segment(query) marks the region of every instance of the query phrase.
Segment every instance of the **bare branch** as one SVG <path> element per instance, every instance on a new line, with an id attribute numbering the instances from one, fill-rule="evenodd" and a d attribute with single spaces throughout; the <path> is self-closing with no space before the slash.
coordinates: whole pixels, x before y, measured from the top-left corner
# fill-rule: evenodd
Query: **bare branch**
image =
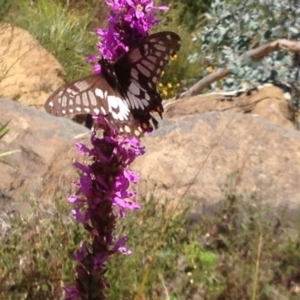
<path id="1" fill-rule="evenodd" d="M 274 41 L 267 44 L 264 44 L 254 49 L 252 49 L 244 53 L 240 58 L 241 60 L 244 57 L 248 57 L 254 60 L 259 60 L 273 52 L 281 50 L 289 51 L 293 53 L 300 53 L 300 41 L 296 41 L 285 39 L 279 39 Z M 186 91 L 180 94 L 178 98 L 183 98 L 190 97 L 194 95 L 199 94 L 203 89 L 207 87 L 214 82 L 223 78 L 230 74 L 230 70 L 225 68 L 219 69 L 203 78 L 196 83 L 190 88 Z"/>

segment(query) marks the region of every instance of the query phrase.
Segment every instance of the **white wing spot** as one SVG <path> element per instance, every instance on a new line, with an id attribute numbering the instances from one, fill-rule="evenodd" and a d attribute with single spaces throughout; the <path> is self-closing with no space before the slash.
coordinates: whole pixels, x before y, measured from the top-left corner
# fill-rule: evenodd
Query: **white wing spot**
<path id="1" fill-rule="evenodd" d="M 134 61 L 136 61 L 142 58 L 141 51 L 140 53 L 139 49 L 135 49 L 134 52 L 134 59 L 135 57 Z"/>
<path id="2" fill-rule="evenodd" d="M 132 68 L 131 71 L 131 77 L 135 79 L 136 80 L 138 80 L 138 71 L 136 69 Z"/>
<path id="3" fill-rule="evenodd" d="M 88 96 L 86 92 L 82 93 L 82 97 L 81 95 L 82 100 L 82 104 L 85 106 L 89 106 Z"/>
<path id="4" fill-rule="evenodd" d="M 77 105 L 81 105 L 81 99 L 79 95 L 78 94 L 75 98 L 75 102 Z"/>
<path id="5" fill-rule="evenodd" d="M 97 108 L 93 108 L 95 109 L 93 110 L 96 115 L 98 115 L 100 112 L 101 111 Z"/>
<path id="6" fill-rule="evenodd" d="M 81 91 L 87 90 L 89 87 L 90 85 L 86 82 L 88 81 L 80 80 L 82 81 L 78 81 L 73 84 L 73 85 Z"/>
<path id="7" fill-rule="evenodd" d="M 142 103 L 143 103 L 143 105 L 146 107 L 150 104 L 149 103 L 146 99 L 142 99 Z M 149 95 L 148 95 L 149 96 Z M 149 98 L 150 98 L 150 97 Z"/>
<path id="8" fill-rule="evenodd" d="M 90 109 L 88 108 L 84 108 L 84 111 L 88 113 L 90 112 Z"/>
<path id="9" fill-rule="evenodd" d="M 154 76 L 152 79 L 152 80 L 155 84 L 157 81 L 157 77 Z"/>
<path id="10" fill-rule="evenodd" d="M 75 111 L 73 109 L 69 109 L 69 112 L 72 113 Z"/>
<path id="11" fill-rule="evenodd" d="M 156 51 L 155 50 L 155 54 L 158 58 L 159 57 L 162 55 L 162 52 Z"/>
<path id="12" fill-rule="evenodd" d="M 48 106 L 53 107 L 54 105 L 54 104 L 51 100 L 48 104 Z"/>
<path id="13" fill-rule="evenodd" d="M 156 72 L 158 75 L 161 73 L 161 69 L 158 68 Z"/>
<path id="14" fill-rule="evenodd" d="M 99 97 L 103 99 L 104 98 L 105 98 L 102 90 L 98 88 L 95 89 L 95 94 Z"/>
<path id="15" fill-rule="evenodd" d="M 62 114 L 64 114 L 65 116 L 66 112 L 65 110 L 64 110 L 62 110 Z"/>
<path id="16" fill-rule="evenodd" d="M 146 60 L 144 60 L 141 62 L 146 68 L 147 66 L 150 70 L 154 71 L 156 67 L 155 66 L 153 63 Z"/>
<path id="17" fill-rule="evenodd" d="M 149 70 L 146 69 L 143 65 L 139 64 L 137 64 L 137 67 L 140 72 L 147 77 L 150 77 L 151 74 Z"/>
<path id="18" fill-rule="evenodd" d="M 168 34 L 166 37 L 167 37 L 167 39 L 171 40 L 172 38 L 170 37 L 172 36 Z"/>
<path id="19" fill-rule="evenodd" d="M 154 87 L 154 86 L 152 82 L 150 81 L 148 81 L 148 85 L 152 90 Z"/>
<path id="20" fill-rule="evenodd" d="M 166 47 L 159 44 L 157 44 L 153 46 L 158 50 L 163 51 L 167 50 L 166 49 Z"/>
<path id="21" fill-rule="evenodd" d="M 95 96 L 93 92 L 92 91 L 88 91 L 88 95 L 90 100 L 90 104 L 94 106 L 98 105 L 97 104 L 97 101 Z"/>
<path id="22" fill-rule="evenodd" d="M 113 118 L 119 120 L 123 121 L 124 119 L 128 119 L 129 112 L 129 107 L 127 106 L 125 101 L 118 97 L 113 95 L 111 95 L 107 97 L 108 107 L 109 112 L 112 114 Z M 118 112 L 116 112 L 113 110 L 117 110 L 118 108 Z"/>
<path id="23" fill-rule="evenodd" d="M 76 107 L 76 111 L 81 112 L 81 108 L 80 107 Z"/>
<path id="24" fill-rule="evenodd" d="M 148 56 L 148 58 L 147 56 L 148 60 L 153 61 L 151 62 L 156 63 L 157 59 L 155 56 Z"/>
<path id="25" fill-rule="evenodd" d="M 138 109 L 139 107 L 139 99 L 136 98 L 134 94 L 129 91 L 128 93 L 127 91 L 127 97 L 129 98 L 131 105 L 132 108 L 134 108 Z"/>
<path id="26" fill-rule="evenodd" d="M 74 96 L 78 94 L 78 91 L 75 90 L 70 87 L 66 89 L 66 92 L 72 96 Z"/>
<path id="27" fill-rule="evenodd" d="M 102 105 L 101 108 L 100 108 L 103 115 L 106 115 L 107 114 L 106 111 Z"/>
<path id="28" fill-rule="evenodd" d="M 130 127 L 127 125 L 125 125 L 124 128 L 127 133 L 130 133 L 131 131 Z"/>
<path id="29" fill-rule="evenodd" d="M 67 106 L 67 98 L 68 97 L 64 96 L 60 99 L 62 99 L 62 103 L 60 104 L 64 107 Z"/>
<path id="30" fill-rule="evenodd" d="M 129 87 L 130 88 L 128 88 L 131 93 L 138 96 L 139 94 L 140 96 L 140 88 L 133 82 L 132 82 Z"/>

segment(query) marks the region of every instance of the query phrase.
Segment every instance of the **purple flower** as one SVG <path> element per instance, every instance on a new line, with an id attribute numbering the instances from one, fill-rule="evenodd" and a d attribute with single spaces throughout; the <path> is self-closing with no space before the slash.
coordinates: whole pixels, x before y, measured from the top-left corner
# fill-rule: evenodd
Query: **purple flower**
<path id="1" fill-rule="evenodd" d="M 65 292 L 65 299 L 68 300 L 73 300 L 82 299 L 81 296 L 81 294 L 76 287 L 68 287 L 66 286 L 63 288 Z"/>
<path id="2" fill-rule="evenodd" d="M 132 251 L 126 248 L 125 245 L 127 241 L 127 238 L 125 237 L 122 238 L 118 240 L 120 241 L 116 242 L 114 249 L 115 252 L 119 252 L 123 254 L 128 255 L 132 254 Z"/>
<path id="3" fill-rule="evenodd" d="M 102 57 L 111 61 L 115 61 L 126 52 L 129 50 L 130 46 L 136 43 L 141 39 L 147 36 L 150 29 L 160 21 L 156 17 L 156 12 L 160 10 L 163 11 L 168 10 L 168 6 L 154 6 L 152 0 L 106 0 L 107 5 L 112 9 L 107 19 L 109 25 L 107 29 L 97 29 L 96 33 L 101 39 L 97 46 Z"/>
<path id="4" fill-rule="evenodd" d="M 83 242 L 81 246 L 78 250 L 73 253 L 72 258 L 77 261 L 79 262 L 83 261 L 88 252 L 88 247 L 87 242 Z"/>

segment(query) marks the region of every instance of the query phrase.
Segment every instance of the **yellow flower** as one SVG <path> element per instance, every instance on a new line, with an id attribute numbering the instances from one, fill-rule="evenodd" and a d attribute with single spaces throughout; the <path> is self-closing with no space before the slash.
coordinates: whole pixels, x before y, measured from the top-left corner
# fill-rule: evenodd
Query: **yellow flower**
<path id="1" fill-rule="evenodd" d="M 212 66 L 210 66 L 205 69 L 209 72 L 213 72 L 214 71 L 214 67 Z"/>
<path id="2" fill-rule="evenodd" d="M 167 90 L 163 90 L 162 93 L 164 96 L 167 96 L 168 94 Z"/>
<path id="3" fill-rule="evenodd" d="M 158 84 L 159 87 L 163 87 L 163 84 L 161 83 Z"/>
<path id="4" fill-rule="evenodd" d="M 171 56 L 170 59 L 172 61 L 176 60 L 178 57 L 176 53 L 175 55 Z"/>
<path id="5" fill-rule="evenodd" d="M 171 83 L 169 83 L 168 82 L 167 87 L 171 89 L 173 87 Z"/>
<path id="6" fill-rule="evenodd" d="M 176 86 L 179 87 L 180 85 L 180 83 L 177 83 Z"/>

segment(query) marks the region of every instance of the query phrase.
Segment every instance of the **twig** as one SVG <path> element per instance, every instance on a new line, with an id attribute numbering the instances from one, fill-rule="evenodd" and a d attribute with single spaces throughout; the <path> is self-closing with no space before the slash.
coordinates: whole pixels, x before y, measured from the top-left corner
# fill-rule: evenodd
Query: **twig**
<path id="1" fill-rule="evenodd" d="M 260 265 L 260 260 L 262 248 L 262 234 L 260 234 L 259 238 L 259 242 L 257 251 L 257 255 L 255 267 L 255 272 L 254 277 L 253 288 L 251 298 L 251 300 L 255 300 L 256 299 L 257 291 L 258 280 L 258 276 Z"/>
<path id="2" fill-rule="evenodd" d="M 293 53 L 300 53 L 300 41 L 296 41 L 285 39 L 279 39 L 274 41 L 267 44 L 264 44 L 254 49 L 249 50 L 239 57 L 242 59 L 247 57 L 253 60 L 259 60 L 273 52 L 281 50 L 289 51 Z M 199 94 L 203 89 L 207 87 L 214 82 L 223 78 L 230 74 L 230 70 L 225 68 L 221 68 L 223 69 L 218 69 L 214 72 L 201 79 L 190 88 L 186 91 L 180 94 L 178 98 L 183 98 L 190 97 L 194 95 Z"/>

